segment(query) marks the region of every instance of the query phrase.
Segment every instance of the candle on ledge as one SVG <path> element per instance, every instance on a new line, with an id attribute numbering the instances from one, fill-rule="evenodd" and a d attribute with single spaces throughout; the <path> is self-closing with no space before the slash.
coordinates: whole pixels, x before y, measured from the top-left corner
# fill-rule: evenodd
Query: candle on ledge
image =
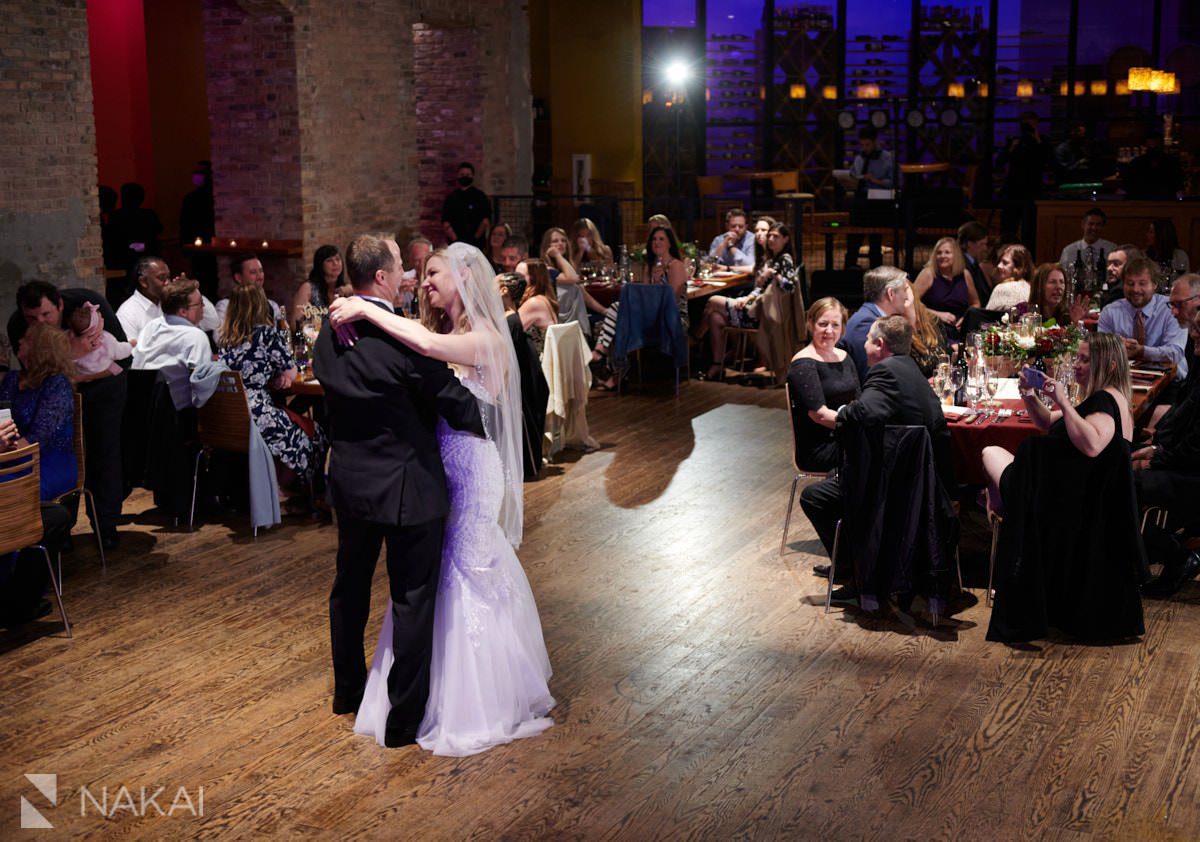
<path id="1" fill-rule="evenodd" d="M 261 244 L 263 248 L 268 248 L 269 244 L 267 240 L 263 240 Z"/>
<path id="2" fill-rule="evenodd" d="M 202 245 L 202 238 L 200 237 L 196 237 L 194 241 L 194 245 L 198 246 Z"/>
<path id="3" fill-rule="evenodd" d="M 231 239 L 229 242 L 229 246 L 232 247 L 236 247 L 237 245 L 236 241 Z"/>

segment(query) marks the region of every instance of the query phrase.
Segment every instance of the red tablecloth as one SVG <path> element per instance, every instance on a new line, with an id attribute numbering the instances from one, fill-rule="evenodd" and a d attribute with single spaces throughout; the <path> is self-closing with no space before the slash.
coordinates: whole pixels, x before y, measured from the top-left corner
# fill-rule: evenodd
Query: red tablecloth
<path id="1" fill-rule="evenodd" d="M 982 422 L 967 424 L 960 419 L 947 417 L 951 438 L 954 470 L 958 482 L 974 485 L 986 485 L 987 478 L 983 468 L 981 454 L 985 446 L 998 445 L 1014 453 L 1025 438 L 1039 433 L 1038 428 L 1025 416 L 1014 415 L 997 422 L 990 418 Z M 1006 409 L 1017 410 L 1022 408 L 1021 401 L 1000 401 L 1001 406 Z"/>

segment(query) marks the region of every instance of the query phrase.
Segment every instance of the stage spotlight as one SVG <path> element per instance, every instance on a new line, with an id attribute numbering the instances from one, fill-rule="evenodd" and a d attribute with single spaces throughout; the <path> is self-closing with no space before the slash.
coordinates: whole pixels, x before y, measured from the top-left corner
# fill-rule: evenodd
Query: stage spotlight
<path id="1" fill-rule="evenodd" d="M 855 127 L 856 121 L 854 113 L 848 110 L 845 110 L 838 113 L 837 118 L 837 122 L 840 128 L 847 131 Z"/>
<path id="2" fill-rule="evenodd" d="M 908 111 L 905 118 L 908 126 L 914 129 L 919 129 L 925 124 L 925 115 L 922 110 L 914 108 Z"/>
<path id="3" fill-rule="evenodd" d="M 664 70 L 664 77 L 666 82 L 672 87 L 677 88 L 684 86 L 691 76 L 691 69 L 688 64 L 681 60 L 676 59 L 668 63 Z"/>
<path id="4" fill-rule="evenodd" d="M 888 116 L 885 110 L 880 109 L 872 110 L 869 116 L 869 121 L 871 125 L 877 129 L 884 129 L 888 124 Z"/>
<path id="5" fill-rule="evenodd" d="M 959 123 L 960 115 L 958 111 L 954 109 L 944 109 L 939 116 L 939 121 L 942 126 L 949 128 L 956 126 Z"/>

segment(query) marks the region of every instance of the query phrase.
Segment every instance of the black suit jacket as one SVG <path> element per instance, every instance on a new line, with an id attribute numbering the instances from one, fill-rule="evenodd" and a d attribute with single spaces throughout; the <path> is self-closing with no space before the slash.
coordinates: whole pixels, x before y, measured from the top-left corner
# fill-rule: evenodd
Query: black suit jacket
<path id="1" fill-rule="evenodd" d="M 955 483 L 952 464 L 949 430 L 939 402 L 914 360 L 908 355 L 887 357 L 870 367 L 858 399 L 845 406 L 838 414 L 838 424 L 856 424 L 865 426 L 902 425 L 925 426 L 929 433 L 939 479 L 947 493 L 954 494 Z"/>
<path id="2" fill-rule="evenodd" d="M 325 392 L 332 445 L 329 485 L 331 503 L 341 516 L 389 526 L 415 525 L 446 516 L 449 508 L 445 475 L 434 430 L 439 415 L 454 428 L 483 435 L 483 427 L 475 397 L 462 386 L 445 363 L 422 356 L 364 320 L 355 324 L 360 339 L 351 348 L 340 344 L 327 321 L 316 340 L 313 355 L 314 372 Z"/>

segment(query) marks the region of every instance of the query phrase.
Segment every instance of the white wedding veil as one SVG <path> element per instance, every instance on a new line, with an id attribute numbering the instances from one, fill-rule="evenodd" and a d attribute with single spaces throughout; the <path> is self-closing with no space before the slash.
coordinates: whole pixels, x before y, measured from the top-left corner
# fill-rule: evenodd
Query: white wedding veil
<path id="1" fill-rule="evenodd" d="M 504 492 L 498 521 L 513 548 L 520 546 L 523 532 L 523 456 L 522 448 L 523 424 L 520 377 L 511 336 L 491 264 L 477 247 L 457 242 L 448 246 L 442 252 L 455 278 L 459 294 L 472 332 L 483 331 L 495 332 L 498 341 L 479 342 L 475 365 L 489 391 L 494 394 L 494 405 L 482 407 L 486 432 L 498 449 L 503 470 Z"/>

